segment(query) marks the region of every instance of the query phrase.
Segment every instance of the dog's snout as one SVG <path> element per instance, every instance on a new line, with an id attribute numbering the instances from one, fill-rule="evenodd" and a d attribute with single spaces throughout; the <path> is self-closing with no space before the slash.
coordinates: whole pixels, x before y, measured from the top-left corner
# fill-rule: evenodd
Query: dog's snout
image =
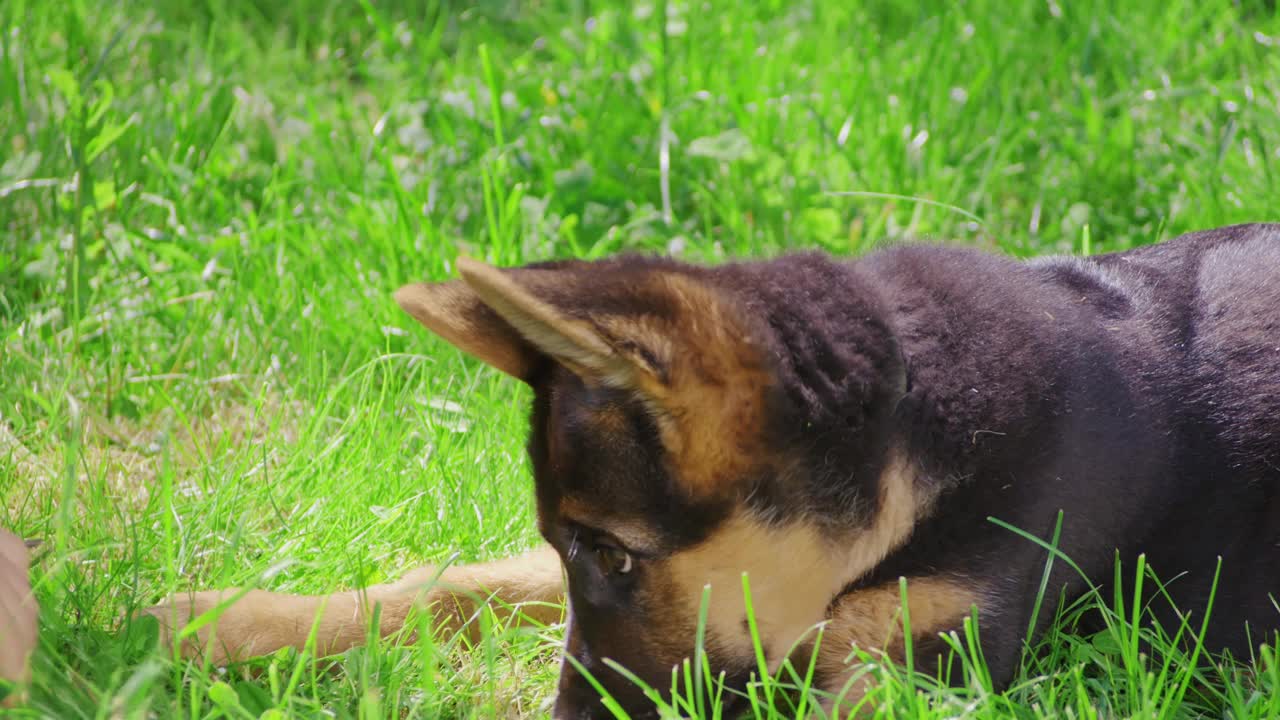
<path id="1" fill-rule="evenodd" d="M 582 652 L 574 658 L 576 662 L 565 661 L 561 671 L 557 695 L 552 711 L 552 717 L 556 720 L 610 720 L 616 716 L 606 704 L 596 685 L 579 671 L 578 666 L 584 667 L 594 680 L 604 687 L 610 698 L 627 713 L 627 717 L 640 720 L 657 716 L 656 709 L 644 696 L 639 687 L 614 672 L 581 648 Z"/>
<path id="2" fill-rule="evenodd" d="M 552 714 L 553 720 L 585 720 L 589 715 L 581 713 L 577 708 L 572 707 L 571 703 L 567 702 L 562 693 L 557 699 L 554 706 Z"/>
<path id="3" fill-rule="evenodd" d="M 567 654 L 562 666 L 558 686 L 558 691 L 552 714 L 554 720 L 589 720 L 599 717 L 608 717 L 607 711 L 603 706 L 603 702 L 569 657 L 573 658 L 576 664 L 586 667 L 588 672 L 595 674 L 593 659 L 581 643 L 580 634 L 570 627 L 567 640 Z"/>
<path id="4" fill-rule="evenodd" d="M 553 720 L 594 720 L 601 718 L 611 717 L 600 698 L 589 686 L 583 688 L 584 683 L 560 688 L 552 712 Z"/>
<path id="5" fill-rule="evenodd" d="M 552 711 L 552 720 L 611 720 L 615 715 L 591 689 L 580 694 L 569 695 L 562 692 L 558 695 Z M 656 720 L 658 713 L 656 708 L 642 708 L 633 710 L 628 708 L 626 717 L 636 720 Z"/>

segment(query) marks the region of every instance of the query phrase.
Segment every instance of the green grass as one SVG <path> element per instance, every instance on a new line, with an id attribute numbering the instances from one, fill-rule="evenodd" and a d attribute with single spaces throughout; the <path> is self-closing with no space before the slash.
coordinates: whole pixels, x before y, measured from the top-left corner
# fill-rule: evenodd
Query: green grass
<path id="1" fill-rule="evenodd" d="M 557 633 L 494 632 L 482 649 L 384 642 L 327 661 L 287 652 L 223 674 L 158 653 L 119 617 L 176 589 L 252 583 L 288 592 L 325 592 L 389 579 L 422 562 L 495 558 L 535 543 L 529 473 L 523 453 L 526 392 L 417 329 L 389 299 L 406 280 L 446 277 L 461 252 L 503 263 L 631 249 L 670 250 L 706 262 L 812 246 L 850 255 L 903 236 L 955 240 L 1022 255 L 1116 250 L 1231 221 L 1274 220 L 1280 169 L 1280 14 L 1263 0 L 1152 0 L 1061 2 L 805 0 L 798 2 L 482 2 L 472 7 L 438 2 L 4 0 L 0 19 L 0 524 L 47 541 L 33 572 L 44 609 L 31 703 L 16 715 L 59 718 L 212 717 L 416 717 L 539 714 L 554 688 Z M 982 689 L 981 659 L 969 655 L 976 691 L 916 694 L 917 679 L 885 667 L 884 717 L 1267 717 L 1280 716 L 1280 674 L 1275 655 L 1203 672 L 1139 655 L 1123 604 L 1112 632 L 1076 638 L 1065 619 L 1007 694 Z"/>

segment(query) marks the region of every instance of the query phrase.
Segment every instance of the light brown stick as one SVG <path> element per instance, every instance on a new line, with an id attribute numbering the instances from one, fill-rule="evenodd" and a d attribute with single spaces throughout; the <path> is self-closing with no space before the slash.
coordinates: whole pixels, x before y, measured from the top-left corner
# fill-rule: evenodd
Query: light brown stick
<path id="1" fill-rule="evenodd" d="M 487 563 L 447 567 L 442 571 L 430 565 L 412 571 L 397 582 L 326 595 L 298 595 L 252 590 L 235 599 L 238 589 L 198 592 L 173 597 L 170 602 L 144 611 L 160 620 L 166 642 L 192 619 L 230 600 L 231 604 L 221 610 L 215 621 L 203 627 L 180 648 L 186 657 L 195 657 L 207 651 L 211 663 L 222 664 L 268 654 L 284 647 L 303 649 L 315 630 L 315 651 L 322 655 L 335 654 L 366 642 L 370 614 L 378 607 L 380 635 L 384 637 L 403 629 L 413 609 L 426 609 L 433 614 L 433 625 L 451 630 L 463 629 L 473 642 L 479 637 L 479 625 L 473 620 L 479 599 L 503 621 L 557 623 L 563 615 L 564 587 L 559 557 L 549 545 L 522 555 Z"/>

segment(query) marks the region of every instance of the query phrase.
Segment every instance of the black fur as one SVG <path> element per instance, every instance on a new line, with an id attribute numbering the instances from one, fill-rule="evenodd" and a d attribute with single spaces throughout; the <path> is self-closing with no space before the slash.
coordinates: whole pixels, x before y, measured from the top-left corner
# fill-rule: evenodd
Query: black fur
<path id="1" fill-rule="evenodd" d="M 722 276 L 774 329 L 779 371 L 793 403 L 788 419 L 812 447 L 811 488 L 770 493 L 785 507 L 821 508 L 837 522 L 853 508 L 839 498 L 865 498 L 888 437 L 907 437 L 909 453 L 944 492 L 933 515 L 918 526 L 910 542 L 858 585 L 940 573 L 972 579 L 991 599 L 981 618 L 988 660 L 998 682 L 1011 679 L 1044 567 L 1046 551 L 987 520 L 989 515 L 1048 540 L 1060 510 L 1065 515 L 1060 548 L 1100 585 L 1112 578 L 1117 551 L 1130 573 L 1143 552 L 1180 610 L 1202 617 L 1218 556 L 1224 561 L 1207 641 L 1209 648 L 1247 657 L 1280 626 L 1275 600 L 1280 594 L 1280 226 L 1251 225 L 1195 233 L 1141 249 L 1086 259 L 1062 258 L 1024 262 L 965 249 L 905 245 L 844 264 L 811 255 L 725 269 Z M 1069 600 L 1085 589 L 1075 572 L 1058 561 L 1048 601 L 1064 586 Z M 1153 609 L 1167 631 L 1176 632 L 1177 620 L 1167 602 L 1156 601 Z M 1041 626 L 1053 617 L 1052 601 L 1041 613 Z"/>

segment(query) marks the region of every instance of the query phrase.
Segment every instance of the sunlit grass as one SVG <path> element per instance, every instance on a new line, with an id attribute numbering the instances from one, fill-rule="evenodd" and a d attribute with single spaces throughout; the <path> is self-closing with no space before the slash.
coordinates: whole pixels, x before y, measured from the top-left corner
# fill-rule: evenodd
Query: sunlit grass
<path id="1" fill-rule="evenodd" d="M 176 589 L 254 584 L 287 592 L 324 592 L 389 580 L 423 562 L 496 558 L 535 543 L 529 472 L 523 453 L 527 392 L 419 330 L 389 299 L 403 281 L 450 276 L 453 257 L 462 252 L 505 263 L 642 248 L 710 261 L 814 247 L 852 255 L 907 236 L 970 243 L 1018 255 L 1115 250 L 1226 222 L 1274 219 L 1280 128 L 1280 18 L 1270 2 L 867 2 L 447 3 L 316 0 L 205 3 L 0 2 L 0 447 L 1 525 L 46 541 L 35 567 L 43 630 L 29 715 L 44 717 L 442 717 L 541 713 L 555 685 L 557 629 L 491 632 L 480 648 L 462 649 L 453 637 L 378 643 L 329 660 L 289 651 L 225 673 L 154 651 L 147 631 L 120 618 Z M 1088 606 L 1116 608 L 1103 637 L 1080 637 L 1062 617 L 1007 694 L 992 693 L 969 641 L 955 639 L 968 689 L 932 692 L 926 679 L 877 663 L 883 712 L 901 717 L 1276 717 L 1280 678 L 1274 653 L 1214 671 L 1134 654 L 1131 607 L 1106 596 Z M 708 708 L 699 685 L 680 682 L 692 708 Z M 803 667 L 777 682 L 805 685 Z"/>

